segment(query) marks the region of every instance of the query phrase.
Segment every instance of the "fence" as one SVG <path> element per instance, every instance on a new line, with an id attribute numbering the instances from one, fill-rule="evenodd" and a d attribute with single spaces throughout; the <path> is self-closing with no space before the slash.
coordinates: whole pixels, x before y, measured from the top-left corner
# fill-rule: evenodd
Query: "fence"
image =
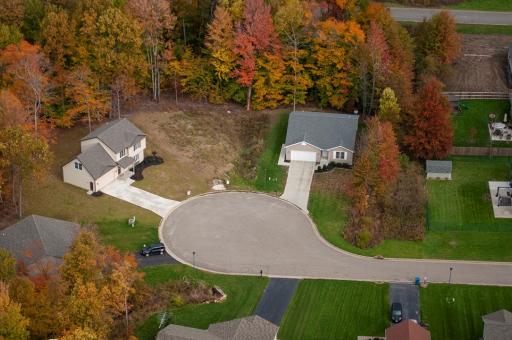
<path id="1" fill-rule="evenodd" d="M 453 147 L 450 155 L 463 156 L 512 156 L 512 148 L 488 147 Z"/>
<path id="2" fill-rule="evenodd" d="M 447 97 L 452 100 L 477 99 L 504 99 L 506 100 L 511 98 L 512 94 L 509 92 L 443 92 Z"/>

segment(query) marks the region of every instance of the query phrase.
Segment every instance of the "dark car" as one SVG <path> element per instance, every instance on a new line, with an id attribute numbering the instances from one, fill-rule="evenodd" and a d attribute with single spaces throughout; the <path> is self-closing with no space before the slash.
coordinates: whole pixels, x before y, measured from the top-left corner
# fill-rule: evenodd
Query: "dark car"
<path id="1" fill-rule="evenodd" d="M 148 246 L 144 246 L 140 253 L 143 256 L 157 255 L 161 255 L 164 254 L 165 250 L 165 246 L 161 243 L 155 243 L 157 244 L 152 244 Z"/>
<path id="2" fill-rule="evenodd" d="M 399 303 L 395 303 L 397 302 L 391 304 L 391 321 L 394 323 L 398 323 L 402 321 L 402 305 Z"/>

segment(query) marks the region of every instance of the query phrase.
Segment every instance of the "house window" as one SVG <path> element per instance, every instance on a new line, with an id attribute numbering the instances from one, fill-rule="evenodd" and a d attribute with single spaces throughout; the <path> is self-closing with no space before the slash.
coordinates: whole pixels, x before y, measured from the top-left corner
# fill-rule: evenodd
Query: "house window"
<path id="1" fill-rule="evenodd" d="M 76 162 L 74 163 L 75 169 L 80 170 L 82 170 L 82 164 L 78 162 Z"/>
<path id="2" fill-rule="evenodd" d="M 136 154 L 134 157 L 135 162 L 138 162 L 139 160 L 139 154 Z"/>
<path id="3" fill-rule="evenodd" d="M 335 154 L 335 159 L 340 159 L 345 160 L 346 158 L 346 152 L 336 151 Z"/>
<path id="4" fill-rule="evenodd" d="M 126 154 L 126 149 L 123 149 L 120 153 L 120 158 L 124 157 Z"/>
<path id="5" fill-rule="evenodd" d="M 134 150 L 136 150 L 141 147 L 141 143 L 139 140 L 138 142 L 134 144 Z"/>

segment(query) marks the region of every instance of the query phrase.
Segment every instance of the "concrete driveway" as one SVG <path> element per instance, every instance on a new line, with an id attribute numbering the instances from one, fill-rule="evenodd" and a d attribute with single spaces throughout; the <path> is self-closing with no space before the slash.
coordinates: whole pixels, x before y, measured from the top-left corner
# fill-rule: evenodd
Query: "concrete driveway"
<path id="1" fill-rule="evenodd" d="M 102 192 L 109 195 L 128 202 L 151 211 L 164 218 L 170 210 L 180 202 L 176 201 L 173 201 L 132 186 L 131 185 L 134 181 L 128 178 L 119 178 L 101 189 Z"/>
<path id="2" fill-rule="evenodd" d="M 309 197 L 310 188 L 314 172 L 315 166 L 315 162 L 299 161 L 291 161 L 290 164 L 285 189 L 281 198 L 295 204 L 303 210 L 307 212 L 307 208 Z"/>
<path id="3" fill-rule="evenodd" d="M 194 197 L 182 203 L 173 210 L 160 227 L 159 235 L 167 250 L 173 257 L 181 262 L 207 270 L 222 273 L 248 275 L 260 275 L 261 270 L 265 276 L 296 278 L 315 278 L 395 282 L 412 282 L 416 276 L 427 277 L 428 282 L 448 282 L 450 267 L 454 268 L 452 274 L 452 283 L 492 285 L 512 285 L 512 263 L 400 259 L 377 259 L 354 255 L 334 247 L 321 238 L 309 217 L 300 209 L 286 201 L 263 194 L 239 192 L 225 192 Z"/>
<path id="4" fill-rule="evenodd" d="M 483 11 L 461 10 L 448 10 L 454 17 L 456 22 L 462 24 L 473 24 L 496 25 L 512 25 L 512 12 L 499 12 Z M 398 21 L 404 21 L 421 22 L 425 19 L 429 19 L 434 15 L 442 11 L 442 9 L 424 8 L 407 8 L 389 7 L 390 13 L 393 18 Z"/>
<path id="5" fill-rule="evenodd" d="M 394 283 L 390 285 L 389 300 L 390 298 L 390 305 L 395 302 L 401 303 L 402 307 L 402 317 L 404 321 L 410 319 L 415 320 L 420 324 L 420 306 L 419 287 L 413 284 L 400 284 Z"/>

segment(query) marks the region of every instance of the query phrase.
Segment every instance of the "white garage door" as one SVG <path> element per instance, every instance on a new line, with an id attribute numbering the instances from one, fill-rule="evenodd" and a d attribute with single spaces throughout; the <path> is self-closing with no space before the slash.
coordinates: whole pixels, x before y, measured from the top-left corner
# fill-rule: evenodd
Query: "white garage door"
<path id="1" fill-rule="evenodd" d="M 294 161 L 301 161 L 316 162 L 316 154 L 315 152 L 301 151 L 293 151 L 292 149 L 291 154 L 291 160 Z"/>

